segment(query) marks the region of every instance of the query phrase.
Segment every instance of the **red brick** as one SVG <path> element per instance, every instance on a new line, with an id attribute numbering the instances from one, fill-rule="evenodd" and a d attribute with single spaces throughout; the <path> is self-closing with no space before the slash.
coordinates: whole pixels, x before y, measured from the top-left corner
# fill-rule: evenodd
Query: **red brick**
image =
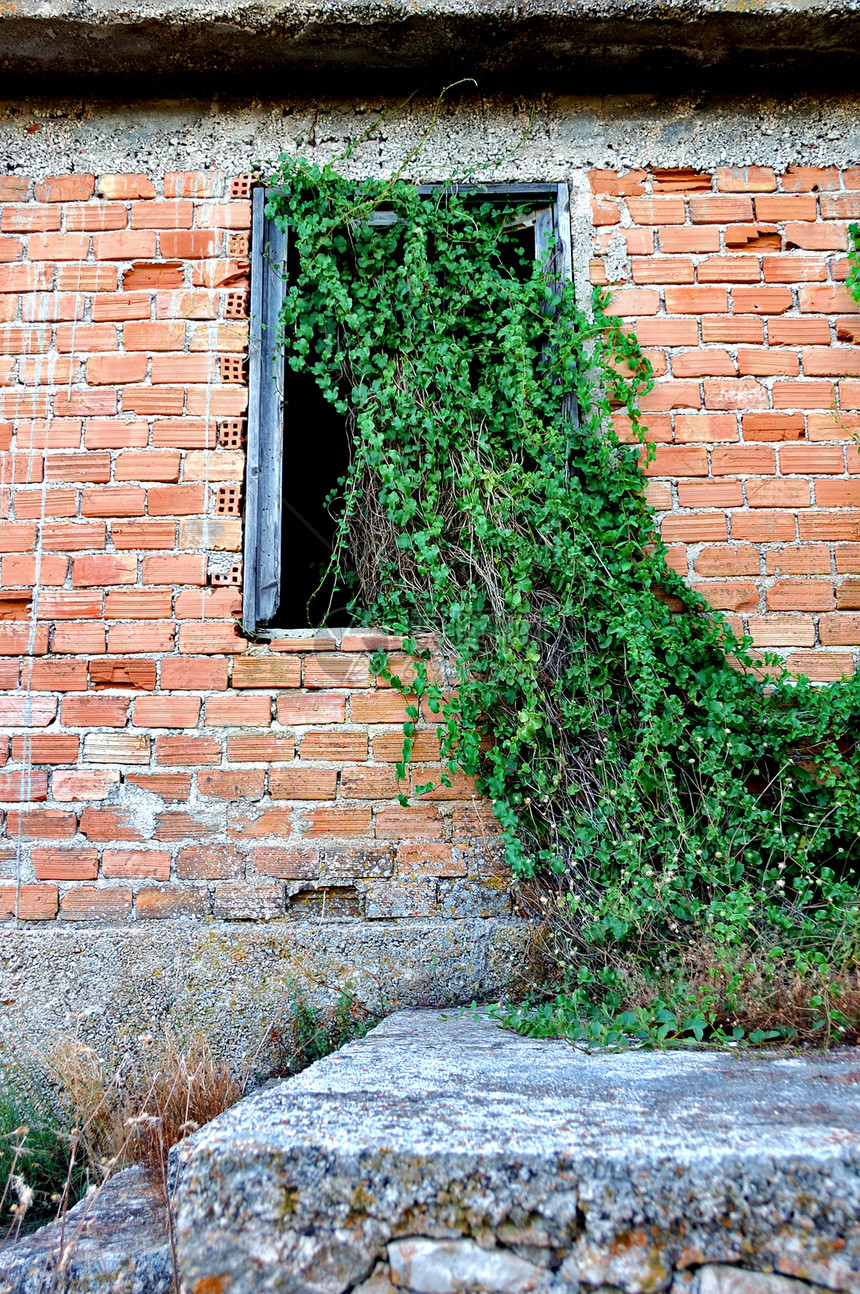
<path id="1" fill-rule="evenodd" d="M 147 262 L 139 261 L 123 273 L 122 286 L 125 292 L 146 289 L 164 289 L 179 290 L 185 283 L 185 274 L 183 263 L 176 261 Z"/>
<path id="2" fill-rule="evenodd" d="M 93 239 L 93 250 L 96 260 L 108 260 L 125 261 L 154 258 L 156 254 L 156 233 L 143 233 L 123 229 L 115 232 L 96 233 Z"/>
<path id="3" fill-rule="evenodd" d="M 696 286 L 694 287 L 667 287 L 665 291 L 666 311 L 671 314 L 694 314 L 717 313 L 725 314 L 728 308 L 727 291 L 722 287 Z"/>
<path id="4" fill-rule="evenodd" d="M 860 480 L 817 479 L 815 489 L 816 502 L 819 507 L 835 508 L 856 507 L 860 506 Z"/>
<path id="5" fill-rule="evenodd" d="M 18 837 L 40 839 L 70 839 L 77 833 L 77 818 L 74 813 L 52 810 L 38 810 L 26 811 L 12 810 L 7 813 L 6 824 L 6 835 L 11 839 Z"/>
<path id="6" fill-rule="evenodd" d="M 337 793 L 337 774 L 335 770 L 310 768 L 291 768 L 282 769 L 271 769 L 269 776 L 270 793 L 273 799 L 300 800 L 334 800 Z"/>
<path id="7" fill-rule="evenodd" d="M 307 732 L 301 741 L 299 753 L 302 759 L 332 762 L 360 762 L 366 760 L 368 739 L 365 733 L 323 730 Z"/>
<path id="8" fill-rule="evenodd" d="M 672 355 L 672 370 L 674 378 L 695 378 L 703 376 L 736 376 L 736 364 L 726 351 L 717 349 L 698 348 L 694 350 Z"/>
<path id="9" fill-rule="evenodd" d="M 304 833 L 307 838 L 327 837 L 337 839 L 343 839 L 370 836 L 372 829 L 372 812 L 370 807 L 342 806 L 333 806 L 308 810 L 305 814 Z"/>
<path id="10" fill-rule="evenodd" d="M 406 711 L 407 705 L 414 703 L 415 698 L 404 698 L 399 692 L 392 690 L 383 690 L 377 693 L 353 694 L 350 698 L 350 715 L 352 722 L 376 724 L 381 723 L 405 723 L 409 717 Z"/>
<path id="11" fill-rule="evenodd" d="M 345 719 L 345 697 L 332 693 L 312 694 L 288 693 L 277 696 L 277 716 L 280 723 L 287 725 L 330 723 L 342 723 Z"/>
<path id="12" fill-rule="evenodd" d="M 648 316 L 657 314 L 660 307 L 660 297 L 658 292 L 650 289 L 642 289 L 628 288 L 614 290 L 611 294 L 609 303 L 606 309 L 606 313 L 611 315 L 630 316 L 639 315 Z"/>
<path id="13" fill-rule="evenodd" d="M 131 660 L 92 661 L 89 666 L 90 686 L 96 689 L 105 688 L 129 688 L 150 691 L 156 687 L 156 663 L 152 661 Z"/>
<path id="14" fill-rule="evenodd" d="M 106 297 L 100 296 L 93 298 L 91 305 L 93 322 L 125 322 L 133 320 L 149 320 L 151 306 L 151 298 L 149 293 L 140 292 L 136 293 L 116 293 Z"/>
<path id="15" fill-rule="evenodd" d="M 738 349 L 738 370 L 741 375 L 768 376 L 797 376 L 799 372 L 799 361 L 796 353 L 788 351 L 762 348 L 763 349 Z"/>
<path id="16" fill-rule="evenodd" d="M 823 474 L 842 474 L 845 469 L 843 450 L 841 446 L 787 445 L 780 449 L 780 471 L 785 474 L 798 473 Z"/>
<path id="17" fill-rule="evenodd" d="M 757 647 L 776 647 L 793 646 L 808 647 L 814 645 L 815 633 L 815 626 L 810 618 L 798 615 L 770 613 L 765 616 L 750 617 L 748 631 Z"/>
<path id="18" fill-rule="evenodd" d="M 373 757 L 377 762 L 400 762 L 403 757 L 403 743 L 404 739 L 402 728 L 384 734 L 375 736 L 373 740 Z M 427 762 L 439 759 L 439 735 L 435 730 L 420 729 L 414 734 L 413 759 L 419 762 Z M 719 518 L 723 525 L 723 538 L 725 538 L 725 518 Z"/>
<path id="19" fill-rule="evenodd" d="M 74 558 L 72 564 L 72 582 L 77 587 L 103 586 L 119 584 L 133 584 L 137 577 L 137 558 L 133 556 L 118 556 L 107 554 L 94 554 Z"/>
<path id="20" fill-rule="evenodd" d="M 752 413 L 744 415 L 742 421 L 745 441 L 796 441 L 803 437 L 803 414 Z"/>
<path id="21" fill-rule="evenodd" d="M 694 567 L 698 575 L 714 577 L 760 575 L 760 559 L 758 551 L 750 545 L 741 544 L 704 548 L 694 560 Z"/>
<path id="22" fill-rule="evenodd" d="M 171 351 L 183 348 L 185 340 L 185 322 L 151 322 L 147 320 L 142 322 L 129 322 L 123 326 L 123 344 L 127 351 Z"/>
<path id="23" fill-rule="evenodd" d="M 763 480 L 749 479 L 746 484 L 746 499 L 748 506 L 756 508 L 804 508 L 810 506 L 810 487 L 808 482 L 794 479 L 779 479 Z"/>
<path id="24" fill-rule="evenodd" d="M 739 445 L 737 446 L 715 448 L 711 452 L 711 468 L 713 475 L 766 475 L 773 474 L 775 470 L 774 451 L 765 445 Z"/>
<path id="25" fill-rule="evenodd" d="M 387 806 L 375 815 L 374 822 L 375 834 L 379 839 L 440 840 L 444 832 L 444 821 L 435 805 L 423 804 L 405 807 L 397 806 Z"/>
<path id="26" fill-rule="evenodd" d="M 825 646 L 848 645 L 860 645 L 860 615 L 836 612 L 822 616 L 819 622 L 819 634 L 821 643 Z"/>
<path id="27" fill-rule="evenodd" d="M 179 851 L 176 862 L 176 877 L 181 880 L 198 880 L 237 879 L 243 877 L 245 872 L 245 859 L 229 845 L 189 846 Z"/>
<path id="28" fill-rule="evenodd" d="M 838 170 L 834 167 L 823 168 L 817 167 L 792 166 L 787 169 L 781 178 L 781 188 L 787 192 L 813 192 L 840 188 L 840 178 Z"/>
<path id="29" fill-rule="evenodd" d="M 49 523 L 42 526 L 42 545 L 44 549 L 66 552 L 103 548 L 105 544 L 106 532 L 104 524 L 95 522 L 83 523 L 62 523 Z"/>
<path id="30" fill-rule="evenodd" d="M 714 378 L 704 380 L 704 399 L 705 407 L 710 410 L 747 410 L 768 408 L 767 389 L 760 383 L 751 378 Z"/>
<path id="31" fill-rule="evenodd" d="M 795 319 L 770 319 L 768 326 L 768 339 L 771 345 L 791 345 L 828 344 L 830 339 L 829 323 L 824 318 L 803 318 Z"/>
<path id="32" fill-rule="evenodd" d="M 661 524 L 661 537 L 666 542 L 680 541 L 689 543 L 710 542 L 717 540 L 725 540 L 727 535 L 727 522 L 725 517 L 717 514 L 691 514 L 666 517 Z M 374 751 L 378 743 L 374 742 Z"/>
<path id="33" fill-rule="evenodd" d="M 47 772 L 34 772 L 29 769 L 16 772 L 0 773 L 0 801 L 7 802 L 39 802 L 47 799 L 48 776 Z"/>
<path id="34" fill-rule="evenodd" d="M 41 556 L 9 555 L 4 558 L 2 566 L 3 576 L 2 582 L 5 587 L 36 586 L 62 586 L 65 582 L 69 564 L 68 558 L 43 553 Z"/>
<path id="35" fill-rule="evenodd" d="M 860 573 L 860 544 L 837 544 L 835 548 L 835 554 L 836 568 L 839 573 Z"/>
<path id="36" fill-rule="evenodd" d="M 646 346 L 696 346 L 698 339 L 698 329 L 696 319 L 686 319 L 644 318 L 634 321 L 634 331 L 641 345 Z"/>
<path id="37" fill-rule="evenodd" d="M 113 524 L 111 530 L 111 536 L 115 547 L 121 549 L 156 549 L 173 548 L 175 540 L 175 524 L 171 521 L 142 520 Z M 98 545 L 87 545 L 91 547 Z"/>
<path id="38" fill-rule="evenodd" d="M 288 808 L 271 808 L 264 810 L 239 808 L 231 810 L 231 818 L 229 826 L 230 835 L 234 837 L 253 839 L 276 837 L 286 838 L 290 836 L 292 825 L 292 810 Z"/>
<path id="39" fill-rule="evenodd" d="M 139 382 L 145 377 L 148 358 L 144 355 L 108 354 L 93 357 L 86 362 L 86 379 L 88 384 L 97 386 L 101 385 L 108 386 L 119 385 L 129 382 Z"/>
<path id="40" fill-rule="evenodd" d="M 113 879 L 127 879 L 150 878 L 162 881 L 169 879 L 170 873 L 170 856 L 167 852 L 150 850 L 113 850 L 104 850 L 102 865 L 102 876 Z"/>
<path id="41" fill-rule="evenodd" d="M 706 449 L 668 446 L 656 448 L 653 460 L 646 467 L 646 474 L 650 476 L 708 476 L 708 454 Z M 398 720 L 387 720 L 392 723 Z"/>
<path id="42" fill-rule="evenodd" d="M 146 773 L 142 774 L 129 772 L 124 775 L 126 783 L 148 791 L 163 798 L 167 801 L 177 801 L 186 802 L 190 795 L 190 775 L 173 773 Z"/>
<path id="43" fill-rule="evenodd" d="M 174 736 L 158 736 L 155 743 L 156 751 L 156 761 L 159 765 L 170 766 L 197 766 L 218 765 L 221 757 L 221 743 L 217 740 L 179 735 Z"/>
<path id="44" fill-rule="evenodd" d="M 825 512 L 815 511 L 798 517 L 799 536 L 801 540 L 823 541 L 850 541 L 860 539 L 860 511 Z"/>
<path id="45" fill-rule="evenodd" d="M 80 828 L 82 834 L 92 841 L 111 843 L 119 841 L 134 841 L 142 839 L 143 833 L 141 826 L 132 812 L 128 810 L 107 808 L 103 809 L 87 806 L 82 813 Z"/>
<path id="46" fill-rule="evenodd" d="M 118 482 L 138 480 L 172 482 L 178 481 L 180 466 L 180 456 L 178 452 L 161 451 L 124 452 L 116 459 L 115 478 Z M 152 495 L 156 492 L 150 491 L 150 513 L 152 513 Z"/>
<path id="47" fill-rule="evenodd" d="M 45 292 L 51 290 L 54 265 L 40 263 L 35 265 L 23 264 L 0 265 L 0 293 L 16 293 Z"/>
<path id="48" fill-rule="evenodd" d="M 813 286 L 801 288 L 799 294 L 799 302 L 801 313 L 832 314 L 857 313 L 858 308 L 847 288 L 841 285 L 827 285 L 821 286 Z"/>
<path id="49" fill-rule="evenodd" d="M 43 181 L 36 183 L 34 189 L 34 201 L 51 203 L 84 201 L 93 195 L 95 186 L 95 176 L 90 174 L 70 174 L 59 176 L 49 176 Z"/>
<path id="50" fill-rule="evenodd" d="M 39 207 L 31 204 L 19 207 L 9 206 L 4 207 L 0 219 L 0 229 L 4 233 L 26 233 L 59 231 L 61 224 L 61 214 L 59 210 L 45 206 Z"/>
<path id="51" fill-rule="evenodd" d="M 647 173 L 643 170 L 632 170 L 625 172 L 603 169 L 596 169 L 589 172 L 589 181 L 593 192 L 615 196 L 638 196 L 644 192 L 644 183 Z"/>
<path id="52" fill-rule="evenodd" d="M 860 317 L 854 316 L 840 316 L 835 320 L 837 340 L 850 343 L 855 345 L 860 344 Z M 826 320 L 809 319 L 804 322 L 809 326 L 810 330 L 814 328 L 821 329 L 814 335 L 804 336 L 803 341 L 812 342 L 822 342 L 826 344 L 829 340 L 829 328 Z"/>
<path id="53" fill-rule="evenodd" d="M 34 551 L 36 540 L 36 525 L 18 523 L 0 522 L 0 553 L 25 553 Z"/>
<path id="54" fill-rule="evenodd" d="M 661 251 L 665 253 L 711 253 L 718 252 L 720 248 L 719 231 L 715 228 L 679 226 L 669 226 L 658 231 Z"/>
<path id="55" fill-rule="evenodd" d="M 205 720 L 206 725 L 265 726 L 271 722 L 271 700 L 269 696 L 259 697 L 246 696 L 244 697 L 227 697 L 211 698 L 207 701 Z"/>
<path id="56" fill-rule="evenodd" d="M 772 394 L 773 405 L 776 409 L 793 408 L 808 409 L 821 408 L 830 409 L 835 404 L 835 390 L 832 383 L 807 381 L 803 382 L 779 381 L 774 383 Z"/>
<path id="57" fill-rule="evenodd" d="M 755 193 L 770 192 L 776 190 L 776 179 L 774 171 L 767 167 L 749 166 L 744 168 L 728 167 L 718 168 L 715 173 L 718 188 L 721 192 L 736 193 Z"/>
<path id="58" fill-rule="evenodd" d="M 730 580 L 728 581 L 706 581 L 695 583 L 692 587 L 706 599 L 713 608 L 727 611 L 742 612 L 757 611 L 759 602 L 758 587 L 750 581 Z"/>
<path id="59" fill-rule="evenodd" d="M 810 651 L 794 653 L 786 658 L 786 668 L 795 675 L 804 675 L 814 682 L 835 682 L 854 673 L 851 653 L 831 653 Z"/>
<path id="60" fill-rule="evenodd" d="M 103 623 L 99 622 L 55 625 L 52 637 L 51 647 L 54 654 L 103 654 L 105 650 L 105 635 Z"/>
<path id="61" fill-rule="evenodd" d="M 774 511 L 775 512 L 734 513 L 731 518 L 731 540 L 746 540 L 754 543 L 789 542 L 794 541 L 796 534 L 796 524 L 794 516 L 790 513 Z"/>
<path id="62" fill-rule="evenodd" d="M 640 410 L 645 413 L 682 408 L 698 408 L 702 404 L 698 383 L 694 381 L 658 381 L 651 392 L 641 397 L 639 401 Z"/>
<path id="63" fill-rule="evenodd" d="M 780 314 L 792 307 L 792 294 L 788 287 L 764 285 L 766 286 L 738 286 L 732 288 L 732 300 L 735 313 L 770 314 Z"/>
<path id="64" fill-rule="evenodd" d="M 806 283 L 826 280 L 826 267 L 823 258 L 791 256 L 765 256 L 763 265 L 764 269 L 764 278 L 766 283 Z"/>
<path id="65" fill-rule="evenodd" d="M 101 176 L 98 189 L 99 195 L 111 199 L 124 200 L 138 198 L 150 198 L 155 197 L 155 188 L 151 181 L 143 174 L 107 174 Z"/>
<path id="66" fill-rule="evenodd" d="M 300 662 L 294 658 L 264 658 L 247 656 L 236 661 L 233 668 L 232 685 L 235 689 L 246 688 L 258 688 L 273 689 L 298 687 L 301 680 L 301 671 Z M 308 702 L 316 702 L 318 697 L 307 697 Z M 306 720 L 310 722 L 323 722 L 318 718 Z M 342 705 L 343 698 L 336 698 Z"/>
<path id="67" fill-rule="evenodd" d="M 37 880 L 87 880 L 96 879 L 98 872 L 98 854 L 95 849 L 73 848 L 64 849 L 32 849 L 31 860 Z"/>
<path id="68" fill-rule="evenodd" d="M 848 578 L 836 589 L 836 606 L 838 610 L 860 610 L 860 580 Z"/>
<path id="69" fill-rule="evenodd" d="M 826 545 L 800 544 L 786 547 L 766 554 L 768 574 L 830 574 L 830 553 Z M 839 565 L 837 558 L 837 570 Z"/>
<path id="70" fill-rule="evenodd" d="M 79 737 L 57 733 L 22 736 L 14 736 L 12 740 L 12 759 L 35 765 L 72 765 L 77 762 L 79 754 Z"/>
<path id="71" fill-rule="evenodd" d="M 50 775 L 50 791 L 55 799 L 63 802 L 75 800 L 105 800 L 119 786 L 119 773 L 114 769 L 69 769 Z"/>
<path id="72" fill-rule="evenodd" d="M 145 492 L 142 488 L 127 486 L 108 486 L 97 489 L 86 489 L 82 491 L 81 505 L 82 515 L 96 517 L 125 517 L 140 516 L 144 515 L 145 499 Z"/>
<path id="73" fill-rule="evenodd" d="M 244 762 L 248 763 L 284 761 L 288 761 L 293 758 L 295 747 L 292 737 L 282 738 L 267 733 L 259 736 L 227 737 L 227 757 L 230 762 Z"/>
<path id="74" fill-rule="evenodd" d="M 206 916 L 209 910 L 208 894 L 204 886 L 191 889 L 186 887 L 172 886 L 170 887 L 143 887 L 138 890 L 136 898 L 136 915 L 139 920 L 165 919 Z"/>
<path id="75" fill-rule="evenodd" d="M 184 588 L 177 594 L 174 604 L 174 616 L 180 620 L 227 620 L 238 619 L 242 604 L 241 593 L 239 589 L 230 586 L 219 588 Z"/>
<path id="76" fill-rule="evenodd" d="M 76 727 L 108 727 L 121 728 L 125 726 L 127 717 L 128 699 L 124 697 L 115 697 L 96 694 L 82 697 L 65 696 L 62 702 L 62 721 L 64 725 Z"/>
<path id="77" fill-rule="evenodd" d="M 240 770 L 201 772 L 197 774 L 197 785 L 200 795 L 213 798 L 230 799 L 248 798 L 259 799 L 265 794 L 266 775 L 263 770 L 247 770 Z"/>
<path id="78" fill-rule="evenodd" d="M 860 215 L 860 196 L 854 193 L 836 195 L 828 194 L 822 194 L 820 201 L 821 213 L 824 219 L 845 219 L 856 220 Z M 800 217 L 806 219 L 812 217 Z"/>
<path id="79" fill-rule="evenodd" d="M 715 256 L 699 262 L 697 269 L 697 282 L 702 283 L 758 283 L 761 279 L 761 264 L 757 257 L 736 256 Z"/>
<path id="80" fill-rule="evenodd" d="M 216 170 L 209 171 L 195 171 L 167 172 L 164 181 L 164 193 L 166 198 L 207 198 L 222 194 L 224 186 L 224 174 Z"/>
<path id="81" fill-rule="evenodd" d="M 203 657 L 198 659 L 188 658 L 163 659 L 161 666 L 161 675 L 162 687 L 169 690 L 188 690 L 217 691 L 226 689 L 228 678 L 227 660 L 218 660 Z"/>
<path id="82" fill-rule="evenodd" d="M 193 217 L 193 204 L 189 201 L 176 200 L 177 201 L 167 201 L 131 202 L 131 229 L 191 229 Z"/>
<path id="83" fill-rule="evenodd" d="M 804 250 L 816 250 L 821 251 L 846 249 L 848 245 L 847 234 L 843 227 L 832 224 L 797 222 L 788 222 L 785 227 L 786 247 L 794 247 Z"/>
<path id="84" fill-rule="evenodd" d="M 754 198 L 756 219 L 764 221 L 815 221 L 817 214 L 817 201 L 814 195 L 789 197 L 778 194 L 765 194 Z"/>
<path id="85" fill-rule="evenodd" d="M 105 618 L 110 619 L 136 619 L 149 620 L 169 619 L 171 612 L 171 595 L 169 590 L 130 590 L 118 589 L 107 592 L 105 600 Z"/>
<path id="86" fill-rule="evenodd" d="M 220 624 L 209 622 L 182 624 L 179 629 L 179 650 L 183 653 L 218 654 L 244 652 L 249 646 L 248 642 L 239 636 L 238 627 L 234 624 Z"/>
<path id="87" fill-rule="evenodd" d="M 143 559 L 141 581 L 147 585 L 166 585 L 185 584 L 202 585 L 206 578 L 206 559 L 204 555 L 191 554 L 149 556 Z"/>
<path id="88" fill-rule="evenodd" d="M 841 348 L 831 347 L 819 349 L 806 347 L 802 354 L 804 374 L 808 377 L 823 376 L 860 376 L 860 350 L 853 348 Z"/>
<path id="89" fill-rule="evenodd" d="M 106 888 L 87 886 L 79 886 L 69 890 L 62 896 L 60 914 L 61 919 L 101 922 L 123 922 L 129 917 L 132 907 L 132 891 L 127 887 L 112 887 Z"/>
<path id="90" fill-rule="evenodd" d="M 676 284 L 693 283 L 695 276 L 692 261 L 688 258 L 650 257 L 639 258 L 634 256 L 631 261 L 632 280 L 637 284 L 662 284 L 667 283 Z"/>
<path id="91" fill-rule="evenodd" d="M 142 417 L 181 413 L 184 402 L 184 392 L 178 388 L 154 388 L 150 386 L 126 386 L 122 394 L 122 404 L 123 412 L 130 412 Z"/>
<path id="92" fill-rule="evenodd" d="M 391 766 L 380 767 L 358 766 L 344 769 L 340 779 L 340 794 L 342 798 L 353 799 L 391 799 L 397 794 L 398 788 Z"/>
<path id="93" fill-rule="evenodd" d="M 58 893 L 56 885 L 21 885 L 0 887 L 0 920 L 16 919 L 21 920 L 51 920 L 55 918 L 58 910 Z"/>
<path id="94" fill-rule="evenodd" d="M 831 611 L 834 606 L 834 593 L 832 584 L 828 581 L 803 579 L 797 580 L 785 579 L 775 583 L 767 592 L 766 598 L 768 610 L 779 611 Z"/>
<path id="95" fill-rule="evenodd" d="M 254 870 L 257 874 L 271 876 L 286 880 L 315 880 L 320 874 L 319 850 L 305 847 L 284 847 L 280 848 L 264 847 L 256 847 L 252 853 Z"/>
<path id="96" fill-rule="evenodd" d="M 13 202 L 26 201 L 30 182 L 28 177 L 12 175 L 1 175 L 0 180 L 0 202 Z"/>
<path id="97" fill-rule="evenodd" d="M 166 728 L 187 728 L 196 727 L 199 719 L 201 701 L 197 697 L 177 697 L 166 695 L 149 696 L 135 700 L 133 722 L 137 727 Z"/>

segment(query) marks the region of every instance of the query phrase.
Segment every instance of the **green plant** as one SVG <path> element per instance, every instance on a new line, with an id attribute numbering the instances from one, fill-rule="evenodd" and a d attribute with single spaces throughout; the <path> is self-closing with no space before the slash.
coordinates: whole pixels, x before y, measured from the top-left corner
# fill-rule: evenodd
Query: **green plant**
<path id="1" fill-rule="evenodd" d="M 761 657 L 669 569 L 644 498 L 639 446 L 619 443 L 611 416 L 621 410 L 642 440 L 636 401 L 651 381 L 649 367 L 598 291 L 588 313 L 576 304 L 571 285 L 553 283 L 551 268 L 518 260 L 511 228 L 514 209 L 470 203 L 442 190 L 429 199 L 398 179 L 355 184 L 329 169 L 282 157 L 267 214 L 290 227 L 302 268 L 287 286 L 281 339 L 290 365 L 310 370 L 327 398 L 345 415 L 353 462 L 331 501 L 339 519 L 332 567 L 361 621 L 403 636 L 408 662 L 378 653 L 373 667 L 408 699 L 401 776 L 409 759 L 423 706 L 439 719 L 443 783 L 461 768 L 490 796 L 509 863 L 518 876 L 552 881 L 548 910 L 557 929 L 555 976 L 582 1018 L 624 1015 L 622 963 L 655 982 L 694 942 L 749 949 L 827 985 L 856 971 L 860 933 L 858 877 L 860 680 L 820 688 L 788 676 L 776 658 Z M 704 1015 L 659 1019 L 671 1006 L 641 1007 L 650 1040 L 719 1035 Z M 384 203 L 393 223 L 373 228 L 366 216 Z M 837 1036 L 855 1025 L 837 1014 L 822 1030 Z M 569 417 L 568 392 L 575 393 L 580 418 Z"/>
<path id="2" fill-rule="evenodd" d="M 4 1065 L 0 1070 L 0 1244 L 53 1218 L 62 1199 L 74 1203 L 83 1194 L 89 1179 L 81 1156 L 76 1154 L 77 1140 L 71 1128 L 66 1127 L 43 1090 L 36 1075 L 16 1076 L 11 1066 Z"/>

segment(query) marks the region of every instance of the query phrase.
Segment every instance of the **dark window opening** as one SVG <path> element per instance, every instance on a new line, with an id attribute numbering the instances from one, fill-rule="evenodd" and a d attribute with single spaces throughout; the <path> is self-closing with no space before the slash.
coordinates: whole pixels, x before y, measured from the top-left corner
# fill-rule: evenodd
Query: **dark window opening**
<path id="1" fill-rule="evenodd" d="M 311 373 L 291 370 L 276 345 L 285 276 L 297 269 L 289 233 L 265 217 L 266 190 L 256 189 L 253 194 L 251 316 L 243 590 L 243 626 L 248 633 L 349 627 L 348 590 L 334 588 L 334 576 L 328 572 L 340 506 L 338 481 L 349 471 L 349 444 L 343 416 L 322 396 Z M 554 249 L 549 271 L 551 278 L 570 279 L 571 261 L 568 188 L 565 184 L 486 185 L 477 192 L 463 190 L 468 201 L 515 204 L 523 213 L 512 218 L 510 236 L 500 247 L 501 266 L 517 278 L 527 278 L 535 259 Z M 369 223 L 383 225 L 398 217 L 382 210 Z M 418 186 L 420 194 L 438 194 L 438 186 Z"/>

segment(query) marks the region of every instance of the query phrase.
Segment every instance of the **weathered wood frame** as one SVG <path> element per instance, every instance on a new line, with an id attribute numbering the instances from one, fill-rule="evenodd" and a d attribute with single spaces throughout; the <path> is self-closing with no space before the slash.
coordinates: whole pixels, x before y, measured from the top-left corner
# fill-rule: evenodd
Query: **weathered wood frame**
<path id="1" fill-rule="evenodd" d="M 252 216 L 248 424 L 244 524 L 243 630 L 250 635 L 280 636 L 291 631 L 266 628 L 279 608 L 282 575 L 281 568 L 282 482 L 285 423 L 283 350 L 278 341 L 285 282 L 289 235 L 264 214 L 271 191 L 261 187 L 253 191 Z M 559 282 L 572 278 L 572 258 L 569 187 L 563 183 L 443 187 L 471 201 L 512 201 L 532 205 L 535 211 L 535 246 L 537 258 L 543 258 L 553 248 L 552 274 Z M 428 196 L 439 191 L 440 185 L 421 185 L 417 192 Z M 379 212 L 379 224 L 386 223 L 386 213 Z M 571 399 L 570 416 L 577 416 Z"/>

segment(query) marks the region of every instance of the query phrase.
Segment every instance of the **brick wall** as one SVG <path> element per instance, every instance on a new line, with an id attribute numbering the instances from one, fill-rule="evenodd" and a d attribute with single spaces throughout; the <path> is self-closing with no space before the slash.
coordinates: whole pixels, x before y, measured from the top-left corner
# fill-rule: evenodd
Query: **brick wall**
<path id="1" fill-rule="evenodd" d="M 496 915 L 510 910 L 491 840 L 496 826 L 465 779 L 401 808 L 393 769 L 402 743 L 403 699 L 370 676 L 367 637 L 288 639 L 257 647 L 240 638 L 235 620 L 240 608 L 242 437 L 247 400 L 242 363 L 247 347 L 249 183 L 218 174 L 178 173 L 154 180 L 142 175 L 64 175 L 40 183 L 0 176 L 0 424 L 3 518 L 0 527 L 0 800 L 5 803 L 0 858 L 0 917 L 35 921 L 138 920 L 179 915 L 249 918 L 313 915 L 382 917 Z M 420 732 L 414 784 L 439 752 L 432 723 Z"/>
<path id="2" fill-rule="evenodd" d="M 439 754 L 433 723 L 421 722 L 411 785 L 395 786 L 404 701 L 367 670 L 373 640 L 360 634 L 250 644 L 238 634 L 244 415 L 249 202 L 247 180 L 210 172 L 160 176 L 75 174 L 36 182 L 0 176 L 0 764 L 0 918 L 28 921 L 121 921 L 173 916 L 237 918 L 324 916 L 377 918 L 503 915 L 512 907 L 495 846 L 495 822 L 467 779 L 422 798 L 411 793 Z M 783 651 L 791 666 L 824 681 L 853 669 L 860 640 L 860 456 L 851 435 L 860 428 L 860 320 L 845 287 L 846 220 L 860 215 L 860 171 L 795 170 L 781 176 L 754 167 L 744 172 L 593 172 L 596 281 L 612 279 L 615 309 L 635 326 L 659 377 L 644 406 L 650 435 L 659 443 L 648 488 L 675 566 L 762 645 Z"/>
<path id="3" fill-rule="evenodd" d="M 791 670 L 825 682 L 854 671 L 860 640 L 860 348 L 858 309 L 846 288 L 847 222 L 860 218 L 860 170 L 797 167 L 778 175 L 768 168 L 752 167 L 704 173 L 676 171 L 591 172 L 597 255 L 591 267 L 594 282 L 625 282 L 613 291 L 613 309 L 634 327 L 655 369 L 655 389 L 642 403 L 650 439 L 657 445 L 648 489 L 673 566 L 762 648 L 783 654 Z M 618 431 L 627 434 L 626 419 L 617 418 Z"/>

